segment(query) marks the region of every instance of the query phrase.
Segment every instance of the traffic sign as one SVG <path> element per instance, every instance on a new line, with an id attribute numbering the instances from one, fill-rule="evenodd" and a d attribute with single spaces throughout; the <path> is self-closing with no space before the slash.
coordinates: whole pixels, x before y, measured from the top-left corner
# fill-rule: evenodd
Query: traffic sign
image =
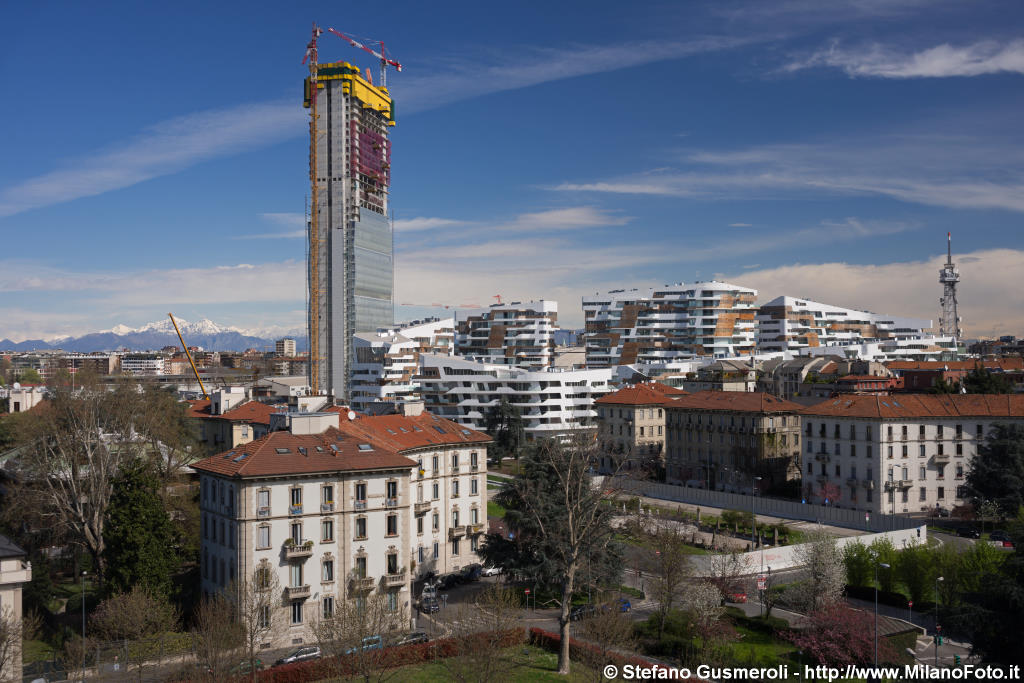
<path id="1" fill-rule="evenodd" d="M 762 575 L 757 578 L 757 590 L 762 591 L 766 590 L 766 577 Z"/>
<path id="2" fill-rule="evenodd" d="M 524 590 L 525 594 L 529 595 L 530 593 L 530 589 L 526 589 Z"/>

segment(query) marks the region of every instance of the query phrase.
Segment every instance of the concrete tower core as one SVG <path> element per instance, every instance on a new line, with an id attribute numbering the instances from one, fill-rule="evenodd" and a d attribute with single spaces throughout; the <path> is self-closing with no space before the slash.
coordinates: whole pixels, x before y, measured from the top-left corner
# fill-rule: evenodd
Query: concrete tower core
<path id="1" fill-rule="evenodd" d="M 957 339 L 961 338 L 960 320 L 957 307 L 957 285 L 960 279 L 959 272 L 951 257 L 951 233 L 947 233 L 947 262 L 940 271 L 939 281 L 943 286 L 943 295 L 941 299 L 940 336 L 951 336 Z"/>
<path id="2" fill-rule="evenodd" d="M 310 139 L 316 170 L 316 212 L 317 238 L 310 229 L 309 260 L 310 300 L 309 304 L 311 347 L 319 351 L 309 364 L 319 391 L 340 401 L 348 399 L 354 355 L 353 334 L 394 326 L 393 291 L 393 229 L 387 217 L 391 150 L 388 130 L 395 124 L 393 102 L 387 90 L 365 79 L 358 68 L 346 62 L 332 62 L 316 66 L 315 139 Z M 304 107 L 312 106 L 311 78 L 305 78 Z"/>

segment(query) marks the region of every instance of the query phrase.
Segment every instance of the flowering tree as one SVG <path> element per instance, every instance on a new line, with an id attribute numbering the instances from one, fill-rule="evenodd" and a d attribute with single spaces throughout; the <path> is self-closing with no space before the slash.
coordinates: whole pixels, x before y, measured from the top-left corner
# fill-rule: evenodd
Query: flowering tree
<path id="1" fill-rule="evenodd" d="M 832 603 L 811 613 L 805 621 L 805 628 L 785 632 L 783 636 L 818 663 L 829 666 L 870 665 L 874 660 L 874 625 L 871 615 L 863 611 L 853 609 L 838 603 Z M 883 638 L 878 644 L 879 662 L 896 663 L 897 655 Z"/>

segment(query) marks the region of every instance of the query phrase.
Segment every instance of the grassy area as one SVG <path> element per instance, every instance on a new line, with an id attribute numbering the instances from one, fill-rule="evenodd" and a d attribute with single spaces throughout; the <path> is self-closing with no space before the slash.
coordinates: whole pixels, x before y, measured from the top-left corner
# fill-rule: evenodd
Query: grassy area
<path id="1" fill-rule="evenodd" d="M 488 499 L 487 510 L 488 517 L 503 518 L 506 513 L 506 509 L 496 502 Z"/>
<path id="2" fill-rule="evenodd" d="M 739 608 L 731 607 L 726 609 L 726 613 L 741 638 L 730 646 L 733 661 L 742 666 L 770 666 L 790 660 L 797 649 L 793 644 L 776 636 L 771 629 L 773 623 L 780 624 L 785 622 L 773 618 L 767 621 L 757 617 L 747 617 Z"/>
<path id="3" fill-rule="evenodd" d="M 568 681 L 573 682 L 594 680 L 594 673 L 577 663 L 573 663 L 571 676 L 562 677 L 557 674 L 557 655 L 536 647 L 524 645 L 506 650 L 504 656 L 513 668 L 502 680 L 517 683 Z M 394 679 L 414 683 L 432 683 L 436 681 L 453 681 L 457 680 L 441 662 L 431 662 L 423 664 L 403 667 L 395 671 Z"/>
<path id="4" fill-rule="evenodd" d="M 41 640 L 26 640 L 23 645 L 23 664 L 26 665 L 40 661 L 51 661 L 54 657 L 54 651 L 51 645 Z"/>

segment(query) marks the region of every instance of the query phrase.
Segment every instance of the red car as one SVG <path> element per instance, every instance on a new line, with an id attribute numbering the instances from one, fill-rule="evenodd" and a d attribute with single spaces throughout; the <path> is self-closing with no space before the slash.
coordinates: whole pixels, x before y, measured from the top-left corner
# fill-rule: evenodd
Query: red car
<path id="1" fill-rule="evenodd" d="M 728 602 L 735 603 L 746 603 L 748 599 L 747 593 L 743 592 L 735 592 L 727 594 L 726 599 Z"/>

